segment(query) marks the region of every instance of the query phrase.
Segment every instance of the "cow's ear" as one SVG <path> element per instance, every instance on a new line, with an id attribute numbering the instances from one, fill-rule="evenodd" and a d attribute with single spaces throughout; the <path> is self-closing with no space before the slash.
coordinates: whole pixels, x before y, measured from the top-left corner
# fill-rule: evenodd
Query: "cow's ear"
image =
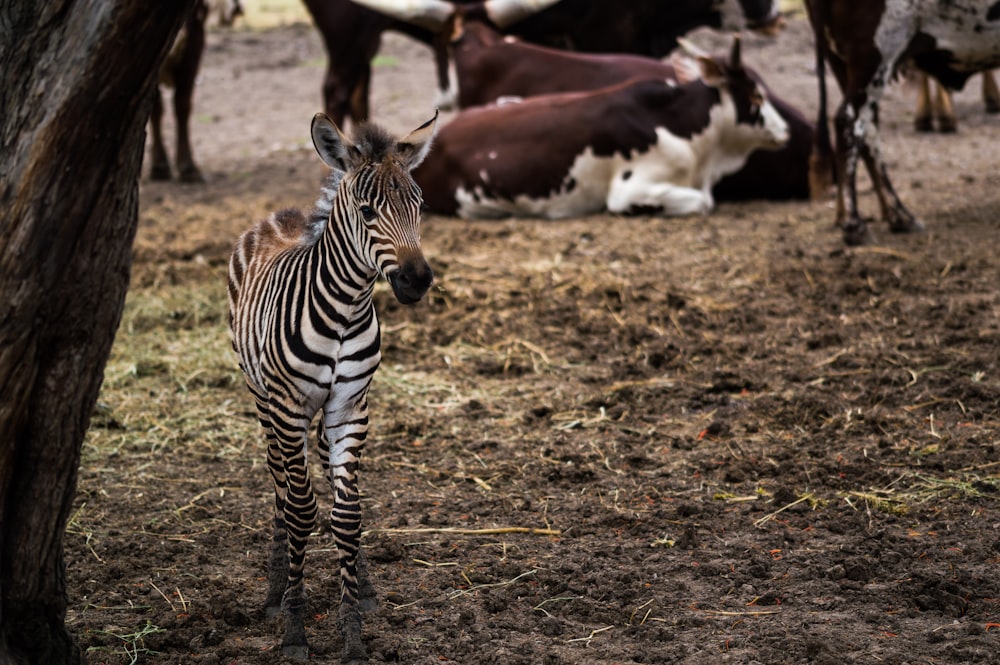
<path id="1" fill-rule="evenodd" d="M 437 108 L 433 117 L 399 141 L 397 145 L 397 151 L 405 167 L 409 170 L 416 168 L 424 159 L 430 150 L 437 129 L 438 111 Z"/>
<path id="2" fill-rule="evenodd" d="M 674 74 L 678 83 L 683 85 L 700 79 L 701 73 L 698 62 L 695 58 L 688 54 L 675 51 L 670 55 L 669 60 L 670 65 L 674 68 Z"/>
<path id="3" fill-rule="evenodd" d="M 324 113 L 317 113 L 312 120 L 311 133 L 314 146 L 322 161 L 332 168 L 341 171 L 348 171 L 353 157 L 359 153 L 330 118 Z"/>
<path id="4" fill-rule="evenodd" d="M 724 68 L 715 60 L 711 58 L 702 56 L 697 59 L 699 67 L 701 71 L 701 77 L 706 84 L 716 87 L 721 87 L 725 84 L 726 76 Z"/>

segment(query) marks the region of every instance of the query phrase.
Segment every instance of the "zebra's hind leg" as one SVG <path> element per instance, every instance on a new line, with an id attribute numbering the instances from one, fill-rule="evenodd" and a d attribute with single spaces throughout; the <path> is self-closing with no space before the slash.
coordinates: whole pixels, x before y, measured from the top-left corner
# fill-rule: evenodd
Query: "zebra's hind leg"
<path id="1" fill-rule="evenodd" d="M 268 560 L 268 592 L 264 604 L 265 616 L 270 619 L 278 616 L 281 612 L 281 604 L 287 586 L 289 565 L 288 554 L 288 541 L 283 517 L 276 516 L 274 520 L 274 534 L 269 545 Z"/>
<path id="2" fill-rule="evenodd" d="M 265 616 L 269 619 L 277 617 L 281 612 L 281 603 L 288 584 L 289 565 L 288 552 L 288 537 L 284 515 L 287 488 L 283 462 L 281 458 L 279 445 L 272 428 L 266 400 L 255 392 L 259 419 L 267 439 L 266 463 L 272 479 L 275 495 L 273 533 L 268 549 L 267 563 L 268 567 L 268 590 L 264 605 Z"/>
<path id="3" fill-rule="evenodd" d="M 367 559 L 362 549 L 358 549 L 357 566 L 358 588 L 359 598 L 358 602 L 360 611 L 364 614 L 372 613 L 376 611 L 378 606 L 377 593 L 370 579 L 368 570 Z"/>

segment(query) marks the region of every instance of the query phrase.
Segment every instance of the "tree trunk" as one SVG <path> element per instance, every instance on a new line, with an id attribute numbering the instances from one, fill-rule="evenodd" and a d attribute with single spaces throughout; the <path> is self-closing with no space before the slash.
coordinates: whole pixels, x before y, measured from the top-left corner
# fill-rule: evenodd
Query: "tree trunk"
<path id="1" fill-rule="evenodd" d="M 63 534 L 75 493 L 80 451 L 123 307 L 138 212 L 138 181 L 144 144 L 144 130 L 159 66 L 192 1 L 84 0 L 5 0 L 0 6 L 0 663 L 62 664 L 83 662 L 80 651 L 65 627 L 67 596 L 63 558 Z"/>

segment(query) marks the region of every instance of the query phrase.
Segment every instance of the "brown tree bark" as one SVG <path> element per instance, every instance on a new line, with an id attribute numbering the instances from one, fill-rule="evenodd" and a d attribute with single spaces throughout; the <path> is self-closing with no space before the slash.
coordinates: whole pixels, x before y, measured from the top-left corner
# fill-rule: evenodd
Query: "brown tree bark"
<path id="1" fill-rule="evenodd" d="M 63 559 L 63 534 L 75 492 L 80 451 L 122 309 L 130 273 L 131 245 L 137 224 L 139 175 L 152 91 L 159 65 L 193 0 L 146 2 L 138 0 L 7 0 L 0 5 L 0 663 L 58 664 L 83 662 L 80 651 L 65 626 L 67 595 Z"/>

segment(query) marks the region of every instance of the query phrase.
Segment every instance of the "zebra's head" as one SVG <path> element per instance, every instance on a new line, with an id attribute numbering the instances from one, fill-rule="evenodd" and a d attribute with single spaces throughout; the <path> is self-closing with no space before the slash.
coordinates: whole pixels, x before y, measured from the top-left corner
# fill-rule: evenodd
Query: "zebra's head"
<path id="1" fill-rule="evenodd" d="M 353 141 L 345 137 L 329 117 L 321 113 L 314 117 L 312 125 L 313 143 L 322 160 L 342 175 L 328 223 L 348 231 L 359 257 L 363 257 L 369 268 L 380 274 L 389 282 L 397 299 L 404 304 L 412 304 L 420 300 L 433 283 L 433 272 L 421 252 L 419 228 L 421 219 L 422 193 L 409 173 L 421 163 L 429 151 L 436 131 L 438 114 L 403 138 L 398 140 L 376 125 L 362 124 L 355 130 Z"/>

